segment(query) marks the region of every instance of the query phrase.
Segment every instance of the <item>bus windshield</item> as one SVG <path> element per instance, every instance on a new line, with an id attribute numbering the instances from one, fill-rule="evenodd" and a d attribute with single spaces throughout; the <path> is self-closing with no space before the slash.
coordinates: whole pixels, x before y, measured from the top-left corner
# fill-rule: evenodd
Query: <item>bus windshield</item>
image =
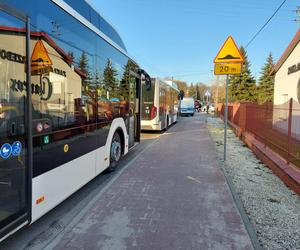
<path id="1" fill-rule="evenodd" d="M 151 118 L 151 109 L 153 108 L 154 104 L 154 98 L 155 80 L 153 79 L 151 79 L 151 84 L 150 88 L 144 84 L 142 86 L 142 119 L 146 120 L 150 120 Z"/>

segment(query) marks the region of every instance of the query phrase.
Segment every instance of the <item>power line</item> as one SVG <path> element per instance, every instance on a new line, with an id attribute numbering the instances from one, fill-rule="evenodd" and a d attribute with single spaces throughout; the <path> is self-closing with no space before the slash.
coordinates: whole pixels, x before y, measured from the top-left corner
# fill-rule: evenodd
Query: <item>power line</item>
<path id="1" fill-rule="evenodd" d="M 163 75 L 168 76 L 177 77 L 175 78 L 180 77 L 180 78 L 183 77 L 195 76 L 206 75 L 210 75 L 213 73 L 209 72 L 197 72 L 193 73 L 179 74 L 175 74 L 169 73 L 170 74 L 165 74 Z M 153 72 L 152 71 L 152 75 L 162 75 L 161 73 Z"/>
<path id="2" fill-rule="evenodd" d="M 267 21 L 258 31 L 247 44 L 245 47 L 246 49 L 254 40 L 266 26 L 277 13 L 287 0 L 284 0 L 280 5 L 271 16 Z"/>
<path id="3" fill-rule="evenodd" d="M 202 72 L 194 72 L 196 73 L 181 74 L 175 75 L 177 74 L 172 75 L 175 77 L 181 77 L 196 76 L 205 75 L 209 75 L 212 73 L 210 72 L 203 73 L 205 72 L 201 73 Z"/>

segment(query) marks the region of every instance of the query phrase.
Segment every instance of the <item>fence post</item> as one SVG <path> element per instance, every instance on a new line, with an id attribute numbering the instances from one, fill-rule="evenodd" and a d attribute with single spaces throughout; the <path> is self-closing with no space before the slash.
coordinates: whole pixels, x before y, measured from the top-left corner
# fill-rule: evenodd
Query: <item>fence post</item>
<path id="1" fill-rule="evenodd" d="M 293 104 L 293 100 L 294 99 L 290 98 L 289 105 L 288 123 L 288 152 L 287 163 L 291 162 L 290 161 L 291 149 L 291 143 L 292 127 L 292 112 Z"/>
<path id="2" fill-rule="evenodd" d="M 238 136 L 243 136 L 243 135 L 246 130 L 246 105 L 248 104 L 244 103 L 240 103 L 239 110 L 239 119 L 240 135 Z"/>
<path id="3" fill-rule="evenodd" d="M 266 131 L 271 128 L 269 127 L 270 125 L 269 123 L 271 120 L 273 124 L 273 117 L 274 107 L 273 103 L 267 102 L 264 104 L 262 104 L 266 107 L 263 119 L 264 124 L 263 125 L 263 130 L 262 128 L 263 134 L 264 136 L 262 137 L 264 141 L 264 148 L 268 147 L 267 146 L 267 143 L 268 139 L 266 135 L 267 135 Z M 270 119 L 270 112 L 272 112 L 272 116 Z M 273 125 L 270 126 L 273 128 Z"/>

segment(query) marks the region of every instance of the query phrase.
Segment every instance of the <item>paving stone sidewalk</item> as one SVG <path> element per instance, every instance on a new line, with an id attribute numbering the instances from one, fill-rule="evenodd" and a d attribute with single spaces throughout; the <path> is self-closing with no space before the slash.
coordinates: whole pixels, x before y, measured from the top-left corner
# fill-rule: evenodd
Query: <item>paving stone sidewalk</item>
<path id="1" fill-rule="evenodd" d="M 47 249 L 102 249 L 109 250 L 132 249 L 173 249 L 253 249 L 251 242 L 232 197 L 222 172 L 218 165 L 217 157 L 213 143 L 210 138 L 205 123 L 197 116 L 196 118 L 183 118 L 152 144 L 115 179 L 113 183 L 79 214 L 72 224 L 49 245 Z"/>

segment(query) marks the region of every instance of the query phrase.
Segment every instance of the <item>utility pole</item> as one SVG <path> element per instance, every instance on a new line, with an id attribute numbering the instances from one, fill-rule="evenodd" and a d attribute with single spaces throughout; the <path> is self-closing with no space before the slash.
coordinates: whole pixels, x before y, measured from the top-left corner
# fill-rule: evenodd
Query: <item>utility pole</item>
<path id="1" fill-rule="evenodd" d="M 58 22 L 54 21 L 51 22 L 52 26 L 52 35 L 59 37 L 61 36 L 60 29 L 62 25 L 58 24 Z"/>
<path id="2" fill-rule="evenodd" d="M 227 126 L 228 120 L 228 89 L 229 81 L 229 77 L 227 74 L 226 79 L 226 89 L 225 102 L 225 106 L 224 123 L 224 154 L 223 158 L 224 156 L 224 161 L 226 161 L 227 149 L 227 128 L 228 124 Z"/>
<path id="3" fill-rule="evenodd" d="M 217 75 L 216 78 L 216 89 L 215 104 L 215 110 L 217 108 L 219 95 L 219 75 Z"/>
<path id="4" fill-rule="evenodd" d="M 297 26 L 297 28 L 300 28 L 300 6 L 297 6 L 296 10 L 293 11 L 296 13 L 296 18 L 293 20 L 296 22 Z"/>

